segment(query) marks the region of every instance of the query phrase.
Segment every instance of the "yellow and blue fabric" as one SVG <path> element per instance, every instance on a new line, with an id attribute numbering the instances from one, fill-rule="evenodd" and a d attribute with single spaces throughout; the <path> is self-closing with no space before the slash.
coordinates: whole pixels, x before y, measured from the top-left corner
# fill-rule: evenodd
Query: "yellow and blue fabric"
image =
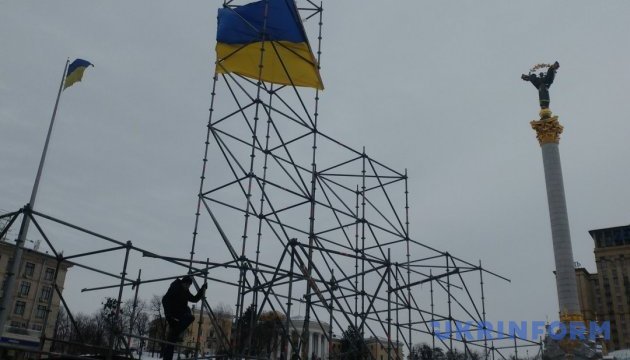
<path id="1" fill-rule="evenodd" d="M 86 68 L 94 65 L 89 62 L 85 60 L 81 59 L 76 59 L 69 65 L 67 71 L 64 83 L 64 89 L 65 89 L 77 82 L 79 82 L 82 80 L 83 74 Z"/>
<path id="2" fill-rule="evenodd" d="M 323 84 L 317 67 L 317 63 L 311 49 L 295 4 L 294 0 L 262 0 L 234 8 L 225 7 L 218 10 L 217 46 L 216 47 L 217 59 L 216 72 L 221 73 L 234 73 L 251 78 L 278 84 L 311 87 L 323 90 Z M 261 59 L 261 49 L 264 45 L 264 51 Z"/>

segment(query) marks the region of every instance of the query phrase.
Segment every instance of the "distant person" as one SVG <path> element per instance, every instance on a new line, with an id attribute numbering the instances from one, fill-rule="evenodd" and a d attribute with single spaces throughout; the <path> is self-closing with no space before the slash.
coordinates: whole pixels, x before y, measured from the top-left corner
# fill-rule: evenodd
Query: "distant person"
<path id="1" fill-rule="evenodd" d="M 185 276 L 180 279 L 176 279 L 171 283 L 167 292 L 162 298 L 162 302 L 165 312 L 165 316 L 169 326 L 169 330 L 167 338 L 167 342 L 176 343 L 183 340 L 183 333 L 194 320 L 191 310 L 188 306 L 188 302 L 197 302 L 204 297 L 207 284 L 204 284 L 194 297 L 190 292 L 189 289 L 192 284 L 193 280 L 191 276 Z M 173 360 L 174 345 L 168 343 L 164 348 L 163 355 L 163 359 L 168 360 Z"/>
<path id="2" fill-rule="evenodd" d="M 531 82 L 538 90 L 539 94 L 539 101 L 541 109 L 548 109 L 550 102 L 549 92 L 548 90 L 554 80 L 556 72 L 560 65 L 557 61 L 550 66 L 546 74 L 541 72 L 539 76 L 535 74 L 528 74 L 530 75 L 523 74 L 521 77 L 522 80 Z"/>

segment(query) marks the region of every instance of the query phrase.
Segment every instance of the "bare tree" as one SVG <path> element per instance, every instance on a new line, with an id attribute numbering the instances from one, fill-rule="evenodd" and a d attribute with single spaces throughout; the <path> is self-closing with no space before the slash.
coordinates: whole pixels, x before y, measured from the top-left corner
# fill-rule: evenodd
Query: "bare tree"
<path id="1" fill-rule="evenodd" d="M 234 312 L 231 306 L 221 302 L 217 305 L 213 306 L 212 309 L 218 319 L 219 317 L 226 318 L 231 318 L 234 316 Z"/>
<path id="2" fill-rule="evenodd" d="M 103 306 L 97 316 L 99 320 L 102 320 L 107 334 L 107 345 L 111 347 L 113 345 L 113 349 L 120 349 L 124 346 L 123 342 L 122 333 L 124 329 L 124 317 L 128 315 L 119 307 L 118 300 L 114 298 L 108 297 L 104 299 L 102 304 Z"/>
<path id="3" fill-rule="evenodd" d="M 136 301 L 135 306 L 133 299 L 129 299 L 124 301 L 121 307 L 122 332 L 127 334 L 125 336 L 128 347 L 133 347 L 133 345 L 137 345 L 139 349 L 143 348 L 145 343 L 143 339 L 138 339 L 137 336 L 145 336 L 148 330 L 149 317 L 147 313 L 149 306 L 146 301 L 140 299 Z M 138 341 L 134 341 L 135 338 Z"/>
<path id="4" fill-rule="evenodd" d="M 66 340 L 73 344 L 70 344 L 67 348 L 67 352 L 71 354 L 78 354 L 87 352 L 97 352 L 89 350 L 106 346 L 106 325 L 98 313 L 90 314 L 78 313 L 74 317 L 76 328 L 72 325 L 67 326 L 70 330 Z"/>
<path id="5" fill-rule="evenodd" d="M 160 295 L 154 295 L 149 302 L 148 307 L 149 318 L 153 319 L 149 321 L 147 330 L 150 338 L 161 340 L 166 340 L 167 323 L 163 311 L 161 299 Z M 149 341 L 148 348 L 153 354 L 161 349 L 161 344 L 154 341 Z"/>
<path id="6" fill-rule="evenodd" d="M 209 330 L 208 339 L 208 347 L 217 355 L 225 354 L 229 350 L 223 348 L 224 346 L 221 340 L 219 332 L 223 332 L 228 338 L 231 336 L 232 324 L 234 313 L 233 308 L 224 303 L 220 303 L 212 307 L 213 312 L 217 323 L 221 330 L 219 330 L 211 326 Z"/>
<path id="7" fill-rule="evenodd" d="M 438 347 L 432 348 L 428 343 L 423 343 L 421 344 L 415 344 L 411 349 L 409 358 L 412 360 L 445 360 L 446 356 L 442 348 Z"/>
<path id="8" fill-rule="evenodd" d="M 72 333 L 72 325 L 68 316 L 65 310 L 62 306 L 59 310 L 55 324 L 53 336 L 53 342 L 51 346 L 51 351 L 65 352 L 66 346 L 63 342 L 56 342 L 55 340 L 65 341 L 69 341 L 71 337 Z"/>
<path id="9" fill-rule="evenodd" d="M 153 295 L 153 296 L 149 302 L 148 306 L 148 310 L 151 315 L 153 318 L 162 319 L 164 318 L 163 308 L 162 306 L 161 297 L 158 295 Z"/>
<path id="10" fill-rule="evenodd" d="M 112 298 L 105 298 L 100 309 L 91 314 L 78 313 L 74 317 L 76 328 L 71 322 L 65 309 L 61 308 L 56 321 L 54 339 L 60 341 L 53 343 L 52 350 L 71 354 L 92 353 L 97 353 L 108 347 L 110 339 L 114 339 L 117 348 L 123 348 L 128 343 L 123 343 L 122 333 L 128 333 L 139 336 L 146 336 L 149 330 L 149 315 L 147 311 L 151 309 L 145 300 L 139 300 L 134 308 L 132 300 L 126 300 L 122 305 L 118 316 L 116 316 L 116 308 L 117 300 Z M 139 341 L 141 351 L 145 342 Z"/>
<path id="11" fill-rule="evenodd" d="M 137 335 L 141 337 L 145 337 L 148 333 L 149 327 L 149 316 L 146 312 L 142 312 L 137 315 L 136 326 L 135 330 Z M 141 339 L 139 343 L 140 344 L 139 349 L 139 353 L 142 354 L 146 343 L 144 339 Z"/>
<path id="12" fill-rule="evenodd" d="M 277 350 L 280 345 L 279 340 L 282 334 L 285 317 L 283 314 L 276 311 L 269 311 L 263 312 L 260 316 L 256 317 L 256 307 L 252 303 L 237 321 L 240 329 L 237 346 L 238 353 L 257 356 L 267 356 Z"/>

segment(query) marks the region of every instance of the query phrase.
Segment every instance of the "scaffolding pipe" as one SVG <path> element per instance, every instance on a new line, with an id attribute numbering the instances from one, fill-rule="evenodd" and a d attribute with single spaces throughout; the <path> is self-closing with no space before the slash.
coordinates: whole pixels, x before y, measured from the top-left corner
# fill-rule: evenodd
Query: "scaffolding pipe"
<path id="1" fill-rule="evenodd" d="M 131 241 L 128 241 L 126 245 L 125 257 L 121 274 L 121 280 L 119 288 L 118 295 L 115 308 L 114 319 L 114 328 L 109 338 L 109 349 L 107 357 L 108 360 L 112 360 L 115 345 L 115 341 L 116 333 L 115 335 L 116 328 L 119 324 L 120 316 L 120 308 L 124 286 L 126 280 L 128 260 L 129 260 L 129 255 L 131 248 Z"/>

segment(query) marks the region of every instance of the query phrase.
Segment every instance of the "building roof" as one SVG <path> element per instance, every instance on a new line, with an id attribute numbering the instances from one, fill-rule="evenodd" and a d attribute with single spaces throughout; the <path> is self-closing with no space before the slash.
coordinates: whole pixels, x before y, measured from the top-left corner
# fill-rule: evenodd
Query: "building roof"
<path id="1" fill-rule="evenodd" d="M 46 258 L 57 261 L 57 257 L 49 254 L 46 251 L 46 253 L 35 250 L 34 249 L 25 247 L 23 250 L 23 255 L 29 255 L 38 256 L 44 258 Z M 15 244 L 5 241 L 0 241 L 0 247 L 11 248 L 15 248 L 16 246 Z M 72 262 L 67 260 L 63 260 L 61 264 L 67 268 L 74 266 Z"/>
<path id="2" fill-rule="evenodd" d="M 621 226 L 606 228 L 590 230 L 589 233 L 594 241 L 596 249 L 597 248 L 619 246 L 630 245 L 630 225 Z"/>
<path id="3" fill-rule="evenodd" d="M 373 337 L 375 336 L 368 338 L 365 340 L 366 344 L 377 342 L 384 343 L 382 344 L 387 344 L 388 342 L 387 338 L 383 337 Z M 391 343 L 395 346 L 400 346 L 403 344 L 402 343 L 398 341 L 392 340 Z"/>

